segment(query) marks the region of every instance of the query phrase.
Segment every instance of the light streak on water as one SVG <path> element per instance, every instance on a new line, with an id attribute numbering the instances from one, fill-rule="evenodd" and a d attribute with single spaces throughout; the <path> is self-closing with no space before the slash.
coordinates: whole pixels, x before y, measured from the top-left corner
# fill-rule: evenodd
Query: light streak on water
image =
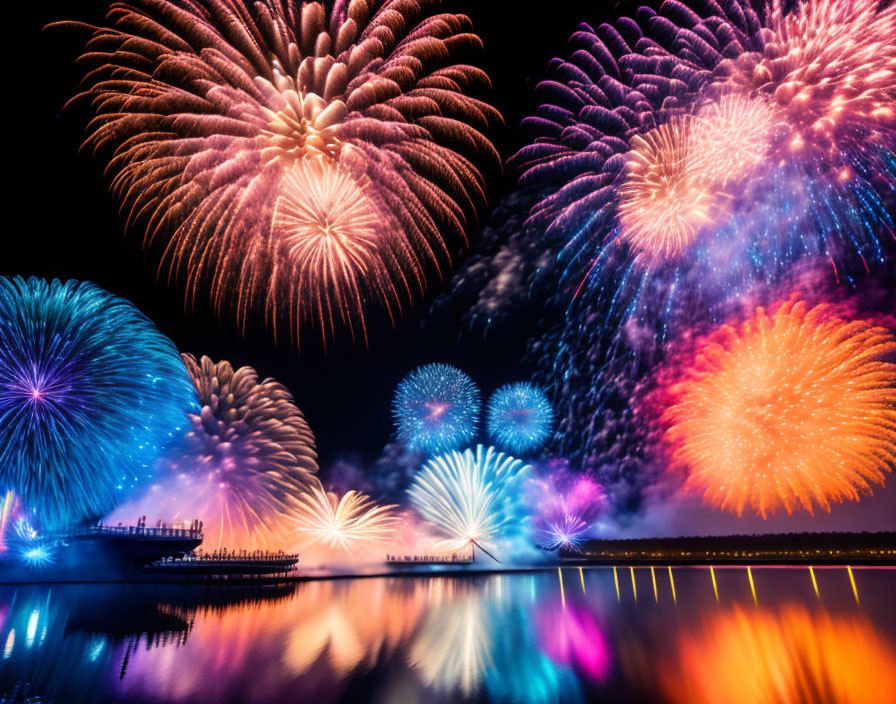
<path id="1" fill-rule="evenodd" d="M 615 566 L 611 569 L 613 569 L 614 582 L 615 584 L 617 599 L 618 602 L 621 601 L 619 585 L 618 580 L 617 570 Z"/>
<path id="2" fill-rule="evenodd" d="M 859 604 L 859 597 L 856 584 L 853 573 L 850 566 L 847 566 L 847 569 L 855 599 L 857 604 Z"/>
<path id="3" fill-rule="evenodd" d="M 30 614 L 26 630 L 26 647 L 31 647 L 34 642 L 37 629 L 37 626 L 40 614 L 39 610 L 36 609 Z"/>
<path id="4" fill-rule="evenodd" d="M 653 590 L 655 598 L 655 602 L 659 603 L 658 602 L 658 594 L 655 575 L 655 571 L 654 566 L 651 566 L 650 569 L 652 581 Z"/>
<path id="5" fill-rule="evenodd" d="M 758 604 L 758 601 L 754 582 L 750 566 L 747 566 L 747 570 L 749 582 L 754 602 L 754 604 Z"/>
<path id="6" fill-rule="evenodd" d="M 674 581 L 671 566 L 667 566 L 667 567 L 673 599 L 673 602 L 677 604 L 677 599 Z"/>
<path id="7" fill-rule="evenodd" d="M 630 573 L 632 585 L 634 599 L 637 603 L 637 592 L 635 578 L 634 571 L 633 567 L 630 567 Z"/>
<path id="8" fill-rule="evenodd" d="M 719 598 L 716 579 L 715 577 L 714 570 L 713 566 L 710 566 L 710 570 L 715 597 L 716 601 L 719 602 Z"/>
<path id="9" fill-rule="evenodd" d="M 810 575 L 813 587 L 816 597 L 820 598 L 820 594 L 813 568 L 811 565 L 808 569 Z"/>
<path id="10" fill-rule="evenodd" d="M 557 567 L 559 581 L 561 598 L 564 609 L 566 606 L 565 593 L 563 585 L 562 572 L 561 568 Z"/>

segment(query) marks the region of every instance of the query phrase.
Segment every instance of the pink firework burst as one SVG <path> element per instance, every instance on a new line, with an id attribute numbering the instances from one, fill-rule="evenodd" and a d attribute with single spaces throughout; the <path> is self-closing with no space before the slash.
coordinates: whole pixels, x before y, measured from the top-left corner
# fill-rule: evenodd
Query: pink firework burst
<path id="1" fill-rule="evenodd" d="M 537 539 L 544 548 L 552 550 L 563 549 L 576 551 L 607 505 L 606 493 L 601 485 L 588 476 L 573 474 L 564 468 L 549 468 L 548 472 L 529 480 L 526 487 L 526 502 L 530 509 Z"/>
<path id="2" fill-rule="evenodd" d="M 435 13 L 439 0 L 337 0 L 329 11 L 322 3 L 293 0 L 138 0 L 112 3 L 106 27 L 87 27 L 92 33 L 80 62 L 86 71 L 83 91 L 74 99 L 88 102 L 93 112 L 84 147 L 105 157 L 128 224 L 145 230 L 145 246 L 161 251 L 161 266 L 186 283 L 188 301 L 207 286 L 217 311 L 232 304 L 240 321 L 260 306 L 275 327 L 287 323 L 296 342 L 306 325 L 320 329 L 325 342 L 345 328 L 353 339 L 366 339 L 365 313 L 374 306 L 393 319 L 425 289 L 428 276 L 440 276 L 485 204 L 484 169 L 499 168 L 499 157 L 485 134 L 502 121 L 497 110 L 470 95 L 489 88 L 488 76 L 476 67 L 455 62 L 457 54 L 482 47 L 467 16 Z"/>

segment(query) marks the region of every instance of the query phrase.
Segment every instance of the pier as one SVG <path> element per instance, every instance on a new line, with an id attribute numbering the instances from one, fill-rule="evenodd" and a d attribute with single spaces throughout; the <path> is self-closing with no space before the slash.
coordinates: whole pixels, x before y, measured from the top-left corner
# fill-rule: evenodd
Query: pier
<path id="1" fill-rule="evenodd" d="M 298 553 L 271 552 L 263 551 L 231 551 L 222 550 L 209 553 L 193 553 L 177 558 L 167 557 L 148 566 L 141 572 L 142 576 L 164 581 L 181 580 L 193 582 L 200 581 L 208 582 L 217 581 L 237 582 L 242 581 L 274 581 L 286 578 L 292 575 L 296 569 L 300 558 Z"/>
<path id="2" fill-rule="evenodd" d="M 473 556 L 465 554 L 452 553 L 445 555 L 395 555 L 387 554 L 385 563 L 392 567 L 404 567 L 428 565 L 461 565 L 465 566 L 473 563 Z"/>

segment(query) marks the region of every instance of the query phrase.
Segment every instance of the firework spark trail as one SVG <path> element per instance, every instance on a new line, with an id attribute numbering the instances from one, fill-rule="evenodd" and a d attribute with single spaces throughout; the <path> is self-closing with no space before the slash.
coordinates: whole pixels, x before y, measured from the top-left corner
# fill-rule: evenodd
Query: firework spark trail
<path id="1" fill-rule="evenodd" d="M 393 405 L 393 411 L 399 440 L 411 450 L 425 450 L 431 454 L 456 449 L 470 442 L 475 435 L 481 405 L 479 389 L 467 375 L 455 367 L 443 364 L 428 364 L 416 369 L 401 381 L 396 389 Z"/>
<path id="2" fill-rule="evenodd" d="M 68 523 L 100 518 L 120 500 L 122 494 L 150 477 L 157 457 L 188 428 L 187 414 L 197 409 L 196 393 L 171 341 L 131 304 L 87 282 L 67 282 L 0 278 L 0 482 L 4 491 L 12 490 L 46 531 Z"/>
<path id="3" fill-rule="evenodd" d="M 343 328 L 355 338 L 366 339 L 365 313 L 375 304 L 393 318 L 425 289 L 427 278 L 440 277 L 485 206 L 485 171 L 500 168 L 499 156 L 485 134 L 503 122 L 494 108 L 471 96 L 491 87 L 484 71 L 455 61 L 458 54 L 482 48 L 465 15 L 435 14 L 438 0 L 352 0 L 327 9 L 324 3 L 264 0 L 246 5 L 236 0 L 138 0 L 111 4 L 107 27 L 85 27 L 92 33 L 80 62 L 85 72 L 83 91 L 76 97 L 93 111 L 84 148 L 103 156 L 129 226 L 144 230 L 146 247 L 159 250 L 170 277 L 185 279 L 188 301 L 207 285 L 217 310 L 232 304 L 242 323 L 257 306 L 264 306 L 275 325 L 288 319 L 294 339 L 307 324 L 321 329 L 325 340 Z M 86 28 L 78 23 L 56 23 L 63 27 Z"/>
<path id="4" fill-rule="evenodd" d="M 703 493 L 705 502 L 741 514 L 747 506 L 764 517 L 782 507 L 789 513 L 799 504 L 811 513 L 814 503 L 829 511 L 832 502 L 859 498 L 861 492 L 871 493 L 871 482 L 882 483 L 896 460 L 896 340 L 890 331 L 864 319 L 852 319 L 847 310 L 826 303 L 810 307 L 805 302 L 792 300 L 767 311 L 761 307 L 746 321 L 725 325 L 695 342 L 694 347 L 660 373 L 661 422 L 674 466 L 687 472 L 686 488 Z"/>
<path id="5" fill-rule="evenodd" d="M 463 452 L 452 451 L 429 460 L 415 477 L 407 493 L 413 506 L 447 541 L 449 550 L 457 550 L 475 544 L 485 551 L 482 544 L 489 545 L 519 530 L 521 522 L 519 483 L 528 475 L 529 469 L 523 462 L 489 447 L 477 445 L 476 450 L 468 449 Z"/>
<path id="6" fill-rule="evenodd" d="M 311 491 L 301 496 L 294 520 L 296 530 L 309 538 L 312 543 L 319 543 L 330 549 L 351 552 L 383 544 L 390 539 L 398 528 L 400 518 L 394 513 L 395 505 L 379 506 L 366 495 L 355 491 L 349 491 L 341 497 L 327 492 L 318 481 Z"/>
<path id="7" fill-rule="evenodd" d="M 313 434 L 288 390 L 273 379 L 260 380 L 255 370 L 248 366 L 235 369 L 226 361 L 216 363 L 205 356 L 198 361 L 191 355 L 183 355 L 183 359 L 199 395 L 202 406 L 200 413 L 190 417 L 191 429 L 182 443 L 172 449 L 162 460 L 160 481 L 139 498 L 117 509 L 115 517 L 131 520 L 140 514 L 165 520 L 200 518 L 204 523 L 205 547 L 235 549 L 276 549 L 288 547 L 288 521 L 294 513 L 298 497 L 311 488 L 317 468 Z"/>
<path id="8" fill-rule="evenodd" d="M 487 413 L 488 419 L 487 425 L 489 438 L 498 446 L 515 454 L 530 453 L 540 448 L 550 436 L 553 422 L 553 410 L 543 391 L 529 383 L 512 383 L 499 388 L 489 400 Z"/>

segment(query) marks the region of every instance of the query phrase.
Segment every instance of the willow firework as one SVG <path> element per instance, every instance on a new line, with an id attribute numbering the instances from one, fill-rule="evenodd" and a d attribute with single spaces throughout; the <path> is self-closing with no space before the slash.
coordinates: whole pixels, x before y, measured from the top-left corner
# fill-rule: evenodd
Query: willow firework
<path id="1" fill-rule="evenodd" d="M 341 497 L 325 491 L 318 481 L 312 489 L 301 497 L 295 519 L 296 530 L 313 543 L 319 543 L 328 548 L 348 552 L 385 542 L 393 535 L 399 525 L 399 517 L 394 513 L 395 505 L 379 506 L 365 494 L 350 490 Z"/>
<path id="2" fill-rule="evenodd" d="M 473 381 L 459 369 L 446 364 L 429 364 L 417 368 L 401 381 L 396 389 L 393 405 L 393 413 L 396 423 L 399 440 L 410 449 L 436 453 L 459 448 L 472 440 L 475 434 L 480 412 L 481 403 L 479 390 Z"/>
<path id="3" fill-rule="evenodd" d="M 45 530 L 71 522 L 97 519 L 111 509 L 126 491 L 148 478 L 158 456 L 187 429 L 189 412 L 197 410 L 197 397 L 172 342 L 130 303 L 88 283 L 0 278 L 0 482 L 4 491 L 13 491 Z"/>
<path id="4" fill-rule="evenodd" d="M 313 486 L 317 466 L 313 434 L 288 390 L 274 379 L 259 380 L 257 372 L 249 366 L 235 369 L 227 361 L 216 363 L 206 356 L 197 361 L 192 355 L 183 355 L 183 361 L 198 392 L 202 406 L 199 414 L 190 416 L 191 428 L 184 441 L 164 458 L 165 475 L 136 502 L 120 507 L 118 515 L 126 520 L 142 514 L 160 519 L 202 520 L 204 525 L 204 545 L 209 548 L 246 549 L 279 549 L 288 546 L 288 519 L 294 514 L 299 497 Z"/>
<path id="5" fill-rule="evenodd" d="M 553 410 L 543 391 L 529 383 L 513 383 L 500 388 L 490 398 L 488 406 L 488 433 L 493 442 L 507 450 L 519 454 L 534 451 L 541 447 L 550 435 L 553 421 Z"/>
<path id="6" fill-rule="evenodd" d="M 483 170 L 500 166 L 498 156 L 485 134 L 502 121 L 495 109 L 471 95 L 490 87 L 484 71 L 454 61 L 457 53 L 482 48 L 467 16 L 434 13 L 438 0 L 338 0 L 329 10 L 320 2 L 264 0 L 246 5 L 236 0 L 141 0 L 111 5 L 108 27 L 94 27 L 82 59 L 86 83 L 80 96 L 94 110 L 84 147 L 105 155 L 129 224 L 143 227 L 147 247 L 160 246 L 163 266 L 186 281 L 188 299 L 207 283 L 217 310 L 230 300 L 241 320 L 256 306 L 264 306 L 273 322 L 288 320 L 296 341 L 303 325 L 321 327 L 325 339 L 345 327 L 357 338 L 366 335 L 364 313 L 374 301 L 394 316 L 426 287 L 427 276 L 440 275 L 486 202 Z"/>
<path id="7" fill-rule="evenodd" d="M 479 444 L 475 450 L 453 451 L 429 460 L 415 477 L 408 491 L 412 506 L 447 540 L 447 548 L 454 551 L 474 544 L 484 550 L 483 543 L 490 544 L 520 529 L 521 519 L 519 490 L 521 481 L 528 475 L 528 465 L 491 447 L 486 448 Z"/>
<path id="8" fill-rule="evenodd" d="M 741 514 L 747 506 L 764 517 L 782 507 L 789 513 L 799 504 L 811 512 L 815 503 L 828 510 L 833 501 L 857 500 L 862 492 L 870 493 L 872 482 L 882 483 L 896 459 L 896 340 L 888 330 L 864 319 L 849 319 L 847 311 L 832 305 L 789 301 L 769 312 L 760 307 L 746 322 L 725 325 L 696 342 L 693 349 L 664 371 L 660 394 L 666 407 L 661 416 L 673 462 L 687 473 L 686 487 L 701 492 L 708 503 Z"/>

